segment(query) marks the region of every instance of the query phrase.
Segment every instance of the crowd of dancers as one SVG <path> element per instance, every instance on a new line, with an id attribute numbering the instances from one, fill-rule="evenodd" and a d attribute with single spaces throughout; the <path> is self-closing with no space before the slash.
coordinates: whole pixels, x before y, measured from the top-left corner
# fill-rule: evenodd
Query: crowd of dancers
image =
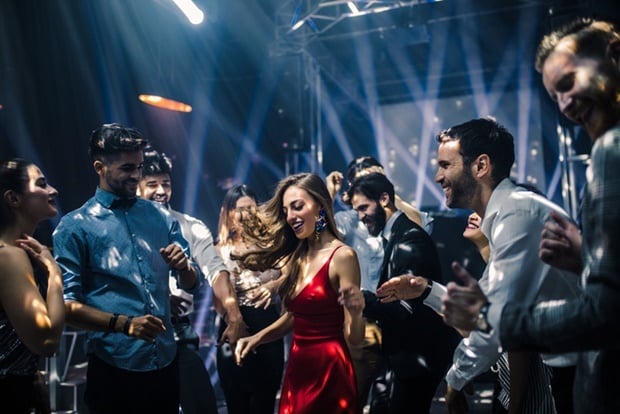
<path id="1" fill-rule="evenodd" d="M 283 177 L 269 200 L 261 203 L 245 184 L 230 187 L 222 203 L 216 237 L 200 220 L 170 208 L 172 162 L 135 129 L 115 123 L 102 125 L 89 135 L 89 154 L 99 182 L 92 198 L 62 218 L 53 233 L 53 250 L 31 237 L 38 223 L 55 216 L 57 191 L 35 164 L 18 158 L 3 161 L 0 167 L 0 405 L 10 413 L 49 412 L 49 406 L 38 370 L 40 357 L 56 353 L 65 324 L 87 331 L 88 370 L 84 400 L 91 413 L 187 413 L 217 413 L 215 394 L 198 349 L 200 339 L 192 327 L 193 296 L 209 285 L 221 320 L 216 364 L 229 413 L 360 413 L 365 406 L 371 413 L 428 413 L 440 382 L 447 381 L 446 408 L 449 413 L 467 412 L 466 393 L 475 378 L 495 365 L 498 375 L 493 413 L 620 413 L 620 399 L 615 393 L 615 374 L 620 365 L 618 354 L 620 301 L 620 179 L 616 169 L 620 156 L 620 27 L 604 20 L 580 18 L 544 37 L 538 49 L 536 67 L 548 92 L 564 115 L 582 127 L 594 141 L 581 214 L 577 222 L 534 189 L 509 179 L 515 159 L 513 135 L 492 118 L 472 119 L 439 132 L 436 182 L 443 188 L 447 207 L 473 210 L 463 236 L 473 241 L 487 264 L 483 274 L 473 277 L 457 262 L 451 267 L 461 283 L 450 282 L 452 275 L 442 275 L 437 249 L 428 232 L 428 217 L 395 194 L 394 187 L 379 161 L 369 156 L 353 159 L 344 174 L 336 171 L 323 178 L 309 172 Z M 334 202 L 338 197 L 350 208 L 334 213 Z M 283 338 L 291 334 L 291 342 L 286 363 Z"/>

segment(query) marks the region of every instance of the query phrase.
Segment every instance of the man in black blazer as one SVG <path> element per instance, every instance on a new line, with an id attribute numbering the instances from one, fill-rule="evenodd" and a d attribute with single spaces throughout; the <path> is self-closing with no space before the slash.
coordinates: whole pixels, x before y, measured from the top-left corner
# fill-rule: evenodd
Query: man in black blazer
<path id="1" fill-rule="evenodd" d="M 451 363 L 453 351 L 459 339 L 458 334 L 442 322 L 441 317 L 423 303 L 423 297 L 411 300 L 391 303 L 381 303 L 373 293 L 365 291 L 366 307 L 364 313 L 367 318 L 377 320 L 383 331 L 382 349 L 390 368 L 395 374 L 394 387 L 389 409 L 389 413 L 428 413 L 437 387 Z M 373 173 L 356 179 L 348 191 L 352 206 L 368 229 L 371 235 L 383 237 L 385 253 L 379 285 L 393 277 L 408 273 L 423 275 L 429 279 L 442 282 L 440 263 L 434 242 L 421 227 L 407 218 L 394 204 L 394 187 L 384 174 Z"/>

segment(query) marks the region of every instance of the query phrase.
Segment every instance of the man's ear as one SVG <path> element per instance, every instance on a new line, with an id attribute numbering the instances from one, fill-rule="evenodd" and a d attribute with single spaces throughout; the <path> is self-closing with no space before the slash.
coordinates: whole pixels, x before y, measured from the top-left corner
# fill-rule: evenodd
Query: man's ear
<path id="1" fill-rule="evenodd" d="M 472 164 L 473 175 L 478 178 L 482 178 L 482 177 L 491 175 L 491 164 L 489 156 L 486 154 L 480 154 Z"/>
<path id="2" fill-rule="evenodd" d="M 390 198 L 388 193 L 387 192 L 383 192 L 380 196 L 379 201 L 380 206 L 384 208 L 388 206 L 390 201 Z"/>
<path id="3" fill-rule="evenodd" d="M 606 53 L 608 57 L 612 60 L 617 70 L 620 70 L 620 38 L 614 37 L 608 44 Z"/>
<path id="4" fill-rule="evenodd" d="M 100 160 L 96 160 L 93 162 L 93 166 L 95 170 L 95 172 L 99 175 L 100 175 L 104 167 L 104 163 Z"/>

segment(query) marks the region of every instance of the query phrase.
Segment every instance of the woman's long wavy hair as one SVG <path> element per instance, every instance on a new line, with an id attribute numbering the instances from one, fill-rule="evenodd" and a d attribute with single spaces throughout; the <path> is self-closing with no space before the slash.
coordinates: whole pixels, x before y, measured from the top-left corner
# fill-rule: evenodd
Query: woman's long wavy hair
<path id="1" fill-rule="evenodd" d="M 221 205 L 218 227 L 218 243 L 226 244 L 231 242 L 238 237 L 237 233 L 233 225 L 234 221 L 233 217 L 235 213 L 236 206 L 239 199 L 245 196 L 249 197 L 255 201 L 258 205 L 258 199 L 255 192 L 250 189 L 247 185 L 242 184 L 240 185 L 236 185 L 230 188 L 225 195 Z"/>
<path id="2" fill-rule="evenodd" d="M 286 177 L 280 181 L 272 198 L 258 208 L 257 213 L 244 222 L 244 237 L 249 245 L 254 245 L 258 249 L 243 254 L 237 257 L 245 267 L 263 271 L 270 268 L 282 269 L 286 272 L 287 276 L 279 291 L 285 305 L 294 293 L 301 271 L 301 266 L 308 253 L 308 241 L 298 239 L 286 220 L 286 216 L 283 210 L 283 196 L 287 189 L 294 186 L 304 190 L 326 211 L 327 230 L 340 240 L 342 240 L 335 223 L 332 201 L 324 181 L 315 174 L 307 173 L 301 173 Z"/>

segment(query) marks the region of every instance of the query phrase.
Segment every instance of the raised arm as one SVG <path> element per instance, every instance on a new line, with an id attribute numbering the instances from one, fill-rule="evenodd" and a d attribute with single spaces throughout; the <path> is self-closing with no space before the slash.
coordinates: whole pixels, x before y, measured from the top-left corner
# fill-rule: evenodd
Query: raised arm
<path id="1" fill-rule="evenodd" d="M 331 171 L 327 176 L 325 180 L 328 191 L 333 201 L 335 201 L 336 196 L 342 187 L 343 178 L 344 178 L 342 173 L 338 171 Z"/>
<path id="2" fill-rule="evenodd" d="M 395 203 L 396 207 L 404 213 L 409 219 L 417 224 L 423 228 L 424 228 L 424 224 L 419 210 L 413 205 L 405 201 L 399 196 L 395 194 Z"/>

